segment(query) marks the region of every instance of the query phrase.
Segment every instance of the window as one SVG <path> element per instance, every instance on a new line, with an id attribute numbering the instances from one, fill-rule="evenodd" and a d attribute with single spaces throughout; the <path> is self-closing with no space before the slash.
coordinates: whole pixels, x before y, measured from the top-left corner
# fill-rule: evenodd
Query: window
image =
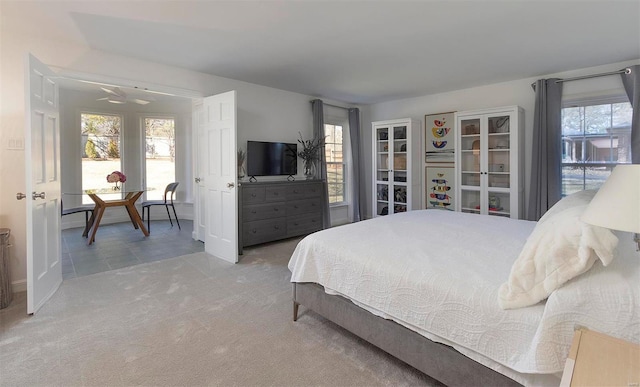
<path id="1" fill-rule="evenodd" d="M 601 186 L 617 164 L 631 163 L 631 128 L 632 108 L 629 102 L 623 102 L 619 100 L 614 102 L 596 102 L 576 104 L 562 109 L 562 195 L 565 196 L 584 189 L 596 189 Z"/>
<path id="2" fill-rule="evenodd" d="M 122 170 L 120 153 L 121 154 L 120 134 L 122 126 L 122 117 L 115 115 L 81 113 L 81 134 L 82 138 L 81 142 L 82 168 L 82 190 L 96 189 L 105 187 L 108 183 L 106 181 L 106 176 L 112 172 Z M 94 203 L 91 199 L 87 197 L 83 197 L 83 203 Z"/>
<path id="3" fill-rule="evenodd" d="M 345 174 L 346 166 L 343 154 L 343 125 L 325 124 L 325 133 L 326 137 L 325 146 L 325 151 L 327 166 L 327 175 L 329 204 L 335 204 L 346 202 L 345 195 Z"/>
<path id="4" fill-rule="evenodd" d="M 146 117 L 143 119 L 145 138 L 144 144 L 145 148 L 145 178 L 146 196 L 147 200 L 157 200 L 164 199 L 164 190 L 169 183 L 176 181 L 175 174 L 175 118 L 170 118 Z"/>

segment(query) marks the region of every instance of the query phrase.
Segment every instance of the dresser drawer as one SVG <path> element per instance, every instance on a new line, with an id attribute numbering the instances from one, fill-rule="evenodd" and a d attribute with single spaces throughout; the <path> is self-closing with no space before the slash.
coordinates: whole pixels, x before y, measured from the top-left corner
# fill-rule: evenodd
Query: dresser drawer
<path id="1" fill-rule="evenodd" d="M 243 223 L 243 246 L 248 246 L 250 245 L 286 238 L 286 218 L 281 218 L 279 219 L 275 219 L 261 220 Z"/>
<path id="2" fill-rule="evenodd" d="M 291 201 L 287 202 L 287 215 L 296 215 L 309 213 L 320 212 L 322 207 L 320 198 L 314 198 L 312 199 L 301 200 Z"/>
<path id="3" fill-rule="evenodd" d="M 295 186 L 291 186 L 287 187 L 287 200 L 294 200 L 307 198 L 320 197 L 322 192 L 323 186 L 321 183 L 310 183 L 308 184 L 299 184 Z"/>
<path id="4" fill-rule="evenodd" d="M 265 201 L 269 202 L 282 201 L 286 200 L 286 187 L 280 186 L 269 186 L 265 187 Z"/>
<path id="5" fill-rule="evenodd" d="M 317 213 L 315 214 L 311 214 L 292 216 L 287 218 L 287 236 L 290 237 L 300 235 L 308 234 L 322 229 L 322 213 Z"/>
<path id="6" fill-rule="evenodd" d="M 265 187 L 242 187 L 242 197 L 243 205 L 246 204 L 263 203 L 265 200 Z"/>
<path id="7" fill-rule="evenodd" d="M 271 203 L 251 205 L 245 206 L 242 213 L 242 221 L 246 222 L 251 221 L 284 217 L 286 216 L 286 206 L 284 202 L 277 203 Z"/>

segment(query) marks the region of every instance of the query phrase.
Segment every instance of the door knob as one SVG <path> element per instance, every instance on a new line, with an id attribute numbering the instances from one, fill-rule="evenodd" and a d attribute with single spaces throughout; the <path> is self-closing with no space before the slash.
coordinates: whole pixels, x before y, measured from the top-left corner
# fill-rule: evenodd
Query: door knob
<path id="1" fill-rule="evenodd" d="M 27 197 L 26 196 L 26 195 L 20 192 L 16 194 L 16 196 L 17 200 L 21 200 Z"/>
<path id="2" fill-rule="evenodd" d="M 37 193 L 35 192 L 36 191 L 32 192 L 32 199 L 35 200 L 38 198 L 45 199 L 45 192 Z"/>
<path id="3" fill-rule="evenodd" d="M 228 183 L 227 184 L 227 188 L 231 188 L 235 187 L 235 184 L 232 182 Z"/>
<path id="4" fill-rule="evenodd" d="M 195 180 L 196 183 L 200 183 L 201 181 L 202 180 L 198 177 L 196 177 Z"/>

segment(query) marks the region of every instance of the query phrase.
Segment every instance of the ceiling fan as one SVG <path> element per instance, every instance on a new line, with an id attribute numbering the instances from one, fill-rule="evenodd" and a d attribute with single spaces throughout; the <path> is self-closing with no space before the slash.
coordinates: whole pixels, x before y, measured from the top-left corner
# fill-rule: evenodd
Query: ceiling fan
<path id="1" fill-rule="evenodd" d="M 96 99 L 99 101 L 103 100 L 111 103 L 118 104 L 124 104 L 130 102 L 142 105 L 148 104 L 155 100 L 152 98 L 148 98 L 144 99 L 138 98 L 132 98 L 128 97 L 126 93 L 117 87 L 110 88 L 101 86 L 102 90 L 109 94 L 107 97 Z"/>

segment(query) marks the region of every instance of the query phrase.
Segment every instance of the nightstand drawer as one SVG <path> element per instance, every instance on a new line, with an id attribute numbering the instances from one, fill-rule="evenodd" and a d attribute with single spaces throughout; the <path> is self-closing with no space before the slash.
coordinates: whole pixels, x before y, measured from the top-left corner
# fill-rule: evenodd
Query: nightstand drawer
<path id="1" fill-rule="evenodd" d="M 246 246 L 284 238 L 286 237 L 286 220 L 283 218 L 279 219 L 259 220 L 257 221 L 247 222 L 243 224 L 243 245 Z"/>
<path id="2" fill-rule="evenodd" d="M 243 209 L 242 216 L 242 221 L 246 222 L 258 220 L 278 218 L 279 217 L 286 217 L 286 206 L 284 202 L 279 203 L 272 203 L 253 205 L 247 206 Z"/>
<path id="3" fill-rule="evenodd" d="M 243 187 L 242 192 L 242 198 L 243 204 L 248 204 L 261 203 L 265 202 L 265 187 Z"/>
<path id="4" fill-rule="evenodd" d="M 318 212 L 321 210 L 322 206 L 320 198 L 313 198 L 315 199 L 299 200 L 287 202 L 287 215 L 296 215 L 310 213 Z"/>

